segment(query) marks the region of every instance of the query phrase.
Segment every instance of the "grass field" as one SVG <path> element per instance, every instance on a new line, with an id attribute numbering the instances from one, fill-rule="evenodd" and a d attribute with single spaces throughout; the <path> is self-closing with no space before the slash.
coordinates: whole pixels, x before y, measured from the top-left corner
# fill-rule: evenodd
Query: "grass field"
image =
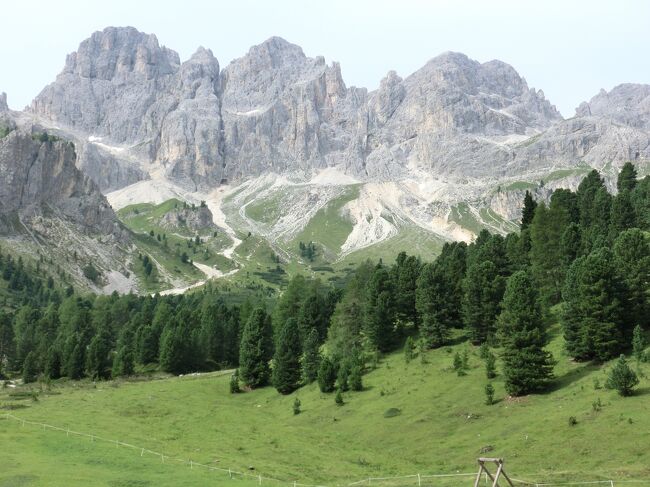
<path id="1" fill-rule="evenodd" d="M 647 445 L 650 432 L 650 381 L 644 377 L 635 396 L 625 399 L 594 384 L 604 384 L 606 367 L 572 363 L 562 352 L 562 339 L 555 337 L 550 347 L 558 361 L 554 390 L 546 394 L 529 396 L 515 400 L 505 397 L 500 377 L 495 380 L 497 404 L 484 405 L 484 370 L 476 349 L 471 348 L 469 375 L 459 378 L 451 369 L 453 351 L 469 346 L 464 343 L 426 353 L 424 365 L 418 358 L 406 365 L 400 352 L 385 358 L 364 379 L 365 391 L 344 394 L 345 406 L 336 406 L 333 395 L 320 393 L 315 384 L 283 397 L 271 388 L 235 395 L 228 394 L 228 375 L 212 374 L 138 382 L 66 383 L 52 385 L 52 394 L 42 393 L 37 401 L 9 397 L 6 388 L 0 395 L 0 402 L 5 411 L 22 418 L 105 437 L 195 462 L 309 484 L 341 485 L 364 478 L 433 473 L 473 472 L 478 455 L 503 456 L 511 476 L 538 481 L 617 479 L 645 479 L 650 486 L 650 452 Z M 251 482 L 229 480 L 226 474 L 189 468 L 189 464 L 161 463 L 160 457 L 84 438 L 0 419 L 0 449 L 3 453 L 0 485 L 114 485 L 118 486 L 240 484 Z M 470 480 L 428 479 L 422 484 L 434 486 L 471 485 Z M 294 417 L 291 407 L 296 396 L 302 401 L 302 413 Z M 415 485 L 412 477 L 390 485 Z M 641 372 L 650 375 L 650 365 L 645 364 Z M 569 417 L 576 417 L 577 425 L 570 426 Z M 600 398 L 601 410 L 592 405 Z M 5 409 L 22 403 L 22 409 Z"/>

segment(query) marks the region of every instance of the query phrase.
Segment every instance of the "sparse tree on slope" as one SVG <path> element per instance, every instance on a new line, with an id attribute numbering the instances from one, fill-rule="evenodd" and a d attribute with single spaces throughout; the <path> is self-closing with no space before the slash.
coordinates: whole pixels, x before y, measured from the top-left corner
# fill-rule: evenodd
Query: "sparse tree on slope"
<path id="1" fill-rule="evenodd" d="M 552 378 L 554 362 L 552 355 L 543 348 L 547 343 L 547 338 L 543 323 L 541 311 L 535 286 L 530 276 L 524 271 L 518 271 L 508 279 L 503 301 L 503 309 L 499 317 L 499 332 L 503 349 L 503 369 L 507 393 L 517 396 L 540 391 L 546 387 Z"/>
<path id="2" fill-rule="evenodd" d="M 241 340 L 239 359 L 240 361 L 240 378 L 247 385 L 252 388 L 262 387 L 268 384 L 270 376 L 269 360 L 272 353 L 270 337 L 272 332 L 269 318 L 263 308 L 257 308 L 251 314 L 244 327 Z"/>
<path id="3" fill-rule="evenodd" d="M 297 322 L 294 318 L 289 318 L 279 330 L 274 357 L 272 378 L 273 386 L 282 394 L 289 394 L 295 390 L 300 386 L 301 376 L 300 358 L 301 354 L 301 348 Z"/>

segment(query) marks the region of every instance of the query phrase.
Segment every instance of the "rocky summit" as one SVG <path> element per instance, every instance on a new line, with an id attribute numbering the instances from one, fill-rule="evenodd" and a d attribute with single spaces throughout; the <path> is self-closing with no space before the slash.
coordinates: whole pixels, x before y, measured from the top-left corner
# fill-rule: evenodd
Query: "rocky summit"
<path id="1" fill-rule="evenodd" d="M 75 144 L 76 165 L 105 195 L 115 210 L 136 203 L 161 203 L 172 198 L 198 203 L 205 200 L 216 228 L 221 230 L 230 260 L 242 235 L 249 232 L 267 241 L 278 255 L 290 260 L 295 238 L 317 238 L 312 221 L 339 231 L 337 238 L 321 236 L 328 258 L 335 259 L 403 234 L 419 240 L 422 231 L 434 238 L 471 240 L 481 228 L 503 233 L 517 228 L 524 191 L 530 191 L 542 201 L 557 187 L 574 188 L 591 168 L 600 170 L 612 190 L 615 175 L 625 161 L 634 161 L 641 176 L 648 173 L 650 165 L 650 85 L 626 84 L 603 91 L 578 107 L 575 116 L 565 120 L 541 90 L 530 87 L 512 66 L 497 60 L 481 63 L 453 51 L 437 55 L 408 77 L 389 71 L 375 91 L 346 85 L 340 64 L 306 56 L 300 47 L 279 37 L 270 38 L 222 68 L 212 51 L 201 46 L 184 62 L 175 51 L 161 45 L 155 35 L 143 33 L 131 27 L 109 27 L 90 36 L 66 60 L 63 71 L 33 101 L 23 113 L 9 112 L 4 94 L 0 99 L 0 110 L 22 124 Z M 42 148 L 24 140 L 26 163 Z M 83 195 L 93 192 L 85 182 Z"/>

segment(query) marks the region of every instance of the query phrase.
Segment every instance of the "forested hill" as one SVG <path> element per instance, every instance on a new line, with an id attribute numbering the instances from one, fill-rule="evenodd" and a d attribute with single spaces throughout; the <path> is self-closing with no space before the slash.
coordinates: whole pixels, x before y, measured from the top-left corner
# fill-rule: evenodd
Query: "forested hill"
<path id="1" fill-rule="evenodd" d="M 594 170 L 586 176 L 575 192 L 558 188 L 546 206 L 526 194 L 520 231 L 503 236 L 482 232 L 472 244 L 449 243 L 433 262 L 423 263 L 418 257 L 400 253 L 393 264 L 367 262 L 359 266 L 341 290 L 307 277 L 295 275 L 272 310 L 247 303 L 237 306 L 211 288 L 177 297 L 84 296 L 68 291 L 39 292 L 40 299 L 23 299 L 17 312 L 0 316 L 0 362 L 6 375 L 21 374 L 26 381 L 59 377 L 104 379 L 157 368 L 173 373 L 238 367 L 231 390 L 272 385 L 285 394 L 317 379 L 323 392 L 362 388 L 362 375 L 380 355 L 404 346 L 406 351 L 440 347 L 461 336 L 482 348 L 485 357 L 491 361 L 489 347 L 499 348 L 507 392 L 515 396 L 545 390 L 553 380 L 554 357 L 545 349 L 552 317 L 559 316 L 567 352 L 577 361 L 606 361 L 634 348 L 641 358 L 644 332 L 650 325 L 649 291 L 650 273 L 650 176 L 638 181 L 633 164 L 627 163 L 619 174 L 616 195 L 609 194 L 600 175 Z M 461 373 L 464 359 L 458 356 L 456 365 Z"/>

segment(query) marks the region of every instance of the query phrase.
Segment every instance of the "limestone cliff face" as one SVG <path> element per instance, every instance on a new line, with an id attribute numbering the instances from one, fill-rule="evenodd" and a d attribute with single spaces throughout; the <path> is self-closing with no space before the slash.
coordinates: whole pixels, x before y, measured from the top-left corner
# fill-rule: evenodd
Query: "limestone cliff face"
<path id="1" fill-rule="evenodd" d="M 63 72 L 33 102 L 29 112 L 75 141 L 79 149 L 79 166 L 106 191 L 161 174 L 189 189 L 210 189 L 224 182 L 236 183 L 271 171 L 305 178 L 319 169 L 334 166 L 362 180 L 396 180 L 418 171 L 454 184 L 535 175 L 584 162 L 598 168 L 616 167 L 629 159 L 645 163 L 650 160 L 650 85 L 621 85 L 608 93 L 603 92 L 578 108 L 576 117 L 565 121 L 540 90 L 531 89 L 512 67 L 500 61 L 480 63 L 456 52 L 442 54 L 405 79 L 390 71 L 374 92 L 345 85 L 338 63 L 326 64 L 322 57 L 307 58 L 300 47 L 274 36 L 222 69 L 210 50 L 201 48 L 183 64 L 175 52 L 159 45 L 156 37 L 130 28 L 111 28 L 92 34 L 67 60 Z"/>
<path id="2" fill-rule="evenodd" d="M 43 215 L 69 220 L 88 233 L 110 234 L 119 235 L 120 231 L 113 211 L 93 181 L 75 167 L 75 149 L 72 143 L 62 140 L 49 140 L 41 133 L 30 133 L 20 129 L 15 129 L 6 136 L 0 139 L 0 215 L 3 221 L 2 230 L 4 234 L 13 231 L 7 223 L 17 216 L 19 219 Z"/>

